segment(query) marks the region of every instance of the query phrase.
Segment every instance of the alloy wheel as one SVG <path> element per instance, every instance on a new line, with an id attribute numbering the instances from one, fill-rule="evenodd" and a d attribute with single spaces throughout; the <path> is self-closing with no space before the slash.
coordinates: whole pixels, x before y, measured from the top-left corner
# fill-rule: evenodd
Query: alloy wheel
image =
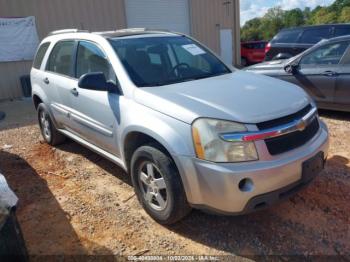
<path id="1" fill-rule="evenodd" d="M 166 208 L 167 204 L 167 197 L 168 199 L 166 184 L 163 176 L 158 167 L 153 163 L 147 161 L 142 164 L 138 175 L 139 183 L 143 197 L 147 204 L 153 209 L 157 211 L 162 211 Z"/>

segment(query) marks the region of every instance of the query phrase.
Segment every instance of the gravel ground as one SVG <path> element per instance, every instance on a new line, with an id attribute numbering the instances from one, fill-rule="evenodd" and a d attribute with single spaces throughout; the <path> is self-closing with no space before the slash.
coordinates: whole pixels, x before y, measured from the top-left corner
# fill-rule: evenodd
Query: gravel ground
<path id="1" fill-rule="evenodd" d="M 223 217 L 210 215 L 194 210 L 187 218 L 175 225 L 167 227 L 161 226 L 149 218 L 139 205 L 134 194 L 129 177 L 117 166 L 73 142 L 68 142 L 56 148 L 44 144 L 36 125 L 0 125 L 0 169 L 20 199 L 18 217 L 30 255 L 68 255 L 77 254 L 134 255 L 234 255 L 239 260 L 256 256 L 277 255 L 350 255 L 350 161 L 350 113 L 339 113 L 325 111 L 320 114 L 328 124 L 331 135 L 331 144 L 329 158 L 325 171 L 307 188 L 289 200 L 262 212 L 236 217 Z"/>

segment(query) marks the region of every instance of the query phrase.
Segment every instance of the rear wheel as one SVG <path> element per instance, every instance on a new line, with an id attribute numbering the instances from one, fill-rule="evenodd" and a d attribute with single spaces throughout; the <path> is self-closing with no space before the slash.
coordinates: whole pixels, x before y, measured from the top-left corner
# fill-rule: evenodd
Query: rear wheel
<path id="1" fill-rule="evenodd" d="M 40 103 L 37 110 L 38 114 L 38 120 L 42 135 L 45 141 L 49 144 L 54 146 L 63 143 L 65 140 L 65 136 L 60 133 L 59 132 L 55 127 L 52 122 L 51 118 L 45 105 L 46 104 Z"/>
<path id="2" fill-rule="evenodd" d="M 131 165 L 131 172 L 134 189 L 139 201 L 147 213 L 160 224 L 172 224 L 178 221 L 187 215 L 191 209 L 187 202 L 186 196 L 182 184 L 180 176 L 173 160 L 165 153 L 155 145 L 146 145 L 148 146 L 143 146 L 136 150 L 132 158 Z"/>

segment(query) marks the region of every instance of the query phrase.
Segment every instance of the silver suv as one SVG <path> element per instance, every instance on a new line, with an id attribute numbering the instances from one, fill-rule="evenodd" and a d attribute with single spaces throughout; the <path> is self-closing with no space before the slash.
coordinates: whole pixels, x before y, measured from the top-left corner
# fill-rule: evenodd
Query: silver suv
<path id="1" fill-rule="evenodd" d="M 192 207 L 225 214 L 241 214 L 261 209 L 291 195 L 307 184 L 323 169 L 328 150 L 328 131 L 326 125 L 320 120 L 314 103 L 302 89 L 290 83 L 241 71 L 225 64 L 207 48 L 189 37 L 175 33 L 134 29 L 109 32 L 92 33 L 75 30 L 55 31 L 43 40 L 38 50 L 31 73 L 33 103 L 37 109 L 39 122 L 43 137 L 50 145 L 62 143 L 67 136 L 116 163 L 129 173 L 139 201 L 150 216 L 161 224 L 172 224 L 187 215 Z"/>

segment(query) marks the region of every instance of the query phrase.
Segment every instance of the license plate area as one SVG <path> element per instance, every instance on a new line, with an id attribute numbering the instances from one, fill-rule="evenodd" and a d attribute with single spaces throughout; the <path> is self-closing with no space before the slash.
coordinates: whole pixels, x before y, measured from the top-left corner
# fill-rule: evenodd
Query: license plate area
<path id="1" fill-rule="evenodd" d="M 310 181 L 316 177 L 324 168 L 325 161 L 324 160 L 324 154 L 325 153 L 321 152 L 309 159 L 302 164 L 302 180 L 305 184 L 306 183 Z"/>

